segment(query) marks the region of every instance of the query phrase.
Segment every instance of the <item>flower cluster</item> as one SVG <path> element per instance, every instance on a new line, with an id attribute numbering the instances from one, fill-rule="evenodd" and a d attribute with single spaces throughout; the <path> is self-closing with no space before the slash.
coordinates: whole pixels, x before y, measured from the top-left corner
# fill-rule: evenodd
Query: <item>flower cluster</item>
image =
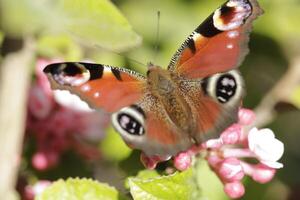
<path id="1" fill-rule="evenodd" d="M 27 137 L 32 137 L 36 140 L 37 149 L 32 158 L 32 165 L 39 170 L 44 170 L 55 166 L 58 162 L 61 154 L 66 151 L 71 149 L 88 159 L 99 158 L 99 150 L 95 147 L 84 141 L 99 141 L 105 134 L 104 130 L 109 125 L 109 117 L 105 113 L 95 112 L 88 108 L 88 105 L 78 99 L 80 98 L 65 91 L 57 91 L 53 93 L 51 89 L 48 81 L 42 70 L 49 62 L 42 60 L 37 61 L 36 78 L 30 89 L 28 100 L 28 104 L 27 125 L 26 129 Z"/>
<path id="2" fill-rule="evenodd" d="M 191 166 L 193 156 L 200 153 L 205 155 L 205 158 L 211 168 L 217 175 L 224 185 L 224 192 L 231 198 L 239 198 L 244 195 L 245 189 L 241 181 L 245 175 L 249 176 L 255 181 L 261 183 L 265 183 L 270 181 L 274 177 L 276 170 L 283 167 L 283 165 L 277 161 L 282 157 L 284 150 L 284 146 L 282 142 L 275 138 L 274 133 L 269 129 L 264 129 L 258 130 L 257 128 L 247 129 L 253 122 L 255 118 L 254 114 L 251 110 L 245 109 L 240 109 L 239 114 L 239 122 L 230 126 L 221 134 L 219 138 L 209 140 L 198 146 L 194 146 L 186 152 L 182 152 L 174 157 L 174 166 L 179 170 L 185 170 Z M 151 157 L 148 157 L 142 154 L 141 159 L 145 166 L 152 169 L 156 167 L 157 163 L 169 159 L 155 156 Z M 255 162 L 250 163 L 243 158 L 251 159 Z"/>

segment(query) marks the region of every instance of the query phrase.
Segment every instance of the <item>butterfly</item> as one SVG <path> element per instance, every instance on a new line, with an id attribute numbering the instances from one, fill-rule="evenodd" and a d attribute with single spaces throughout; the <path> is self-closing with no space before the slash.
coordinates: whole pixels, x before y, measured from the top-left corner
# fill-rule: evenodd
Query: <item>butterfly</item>
<path id="1" fill-rule="evenodd" d="M 169 63 L 167 70 L 153 64 L 149 64 L 147 72 L 145 76 L 134 71 L 123 68 L 114 67 L 102 64 L 75 62 L 54 63 L 46 66 L 44 70 L 51 84 L 52 89 L 68 90 L 88 103 L 90 107 L 97 109 L 103 109 L 111 114 L 111 120 L 114 127 L 124 140 L 130 147 L 142 150 L 148 156 L 156 155 L 161 156 L 174 155 L 219 134 L 226 128 L 237 121 L 238 110 L 241 104 L 244 93 L 244 81 L 237 68 L 241 63 L 248 51 L 247 45 L 253 21 L 263 12 L 256 0 L 228 0 L 211 14 L 204 22 L 197 27 L 176 52 Z"/>

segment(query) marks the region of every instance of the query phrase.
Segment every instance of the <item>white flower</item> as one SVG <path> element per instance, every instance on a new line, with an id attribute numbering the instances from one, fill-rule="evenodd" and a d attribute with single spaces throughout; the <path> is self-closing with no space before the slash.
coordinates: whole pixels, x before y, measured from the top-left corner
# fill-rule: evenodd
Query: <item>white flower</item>
<path id="1" fill-rule="evenodd" d="M 274 134 L 272 130 L 268 129 L 263 129 L 259 130 L 256 128 L 252 128 L 249 133 L 248 136 L 248 142 L 249 148 L 256 156 L 260 161 L 262 163 L 269 167 L 278 169 L 283 167 L 282 163 L 276 162 L 282 157 L 284 150 L 284 145 L 280 140 L 276 139 Z"/>
<path id="2" fill-rule="evenodd" d="M 88 105 L 87 103 L 83 101 L 76 95 L 70 93 L 69 91 L 65 90 L 54 90 L 53 92 L 55 100 L 60 104 L 63 106 L 79 111 L 84 111 L 89 112 L 93 111 Z"/>

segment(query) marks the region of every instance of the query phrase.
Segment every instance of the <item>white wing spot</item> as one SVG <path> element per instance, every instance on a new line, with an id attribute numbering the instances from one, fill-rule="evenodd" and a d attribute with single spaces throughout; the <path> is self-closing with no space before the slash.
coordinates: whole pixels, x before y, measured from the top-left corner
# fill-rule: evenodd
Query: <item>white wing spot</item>
<path id="1" fill-rule="evenodd" d="M 228 43 L 226 47 L 229 49 L 233 49 L 234 46 L 232 46 L 234 45 L 230 43 L 229 45 Z"/>
<path id="2" fill-rule="evenodd" d="M 96 98 L 100 97 L 100 92 L 96 92 L 95 94 L 94 92 L 94 97 Z"/>
<path id="3" fill-rule="evenodd" d="M 233 39 L 239 36 L 239 32 L 237 31 L 229 31 L 228 34 L 227 34 L 229 38 Z"/>
<path id="4" fill-rule="evenodd" d="M 90 89 L 90 85 L 86 84 L 81 87 L 81 91 L 86 92 L 90 91 L 91 87 Z"/>
<path id="5" fill-rule="evenodd" d="M 244 1 L 239 1 L 231 0 L 225 5 L 228 7 L 234 8 L 234 15 L 232 19 L 229 22 L 225 23 L 224 22 L 221 17 L 222 15 L 221 10 L 220 8 L 215 11 L 213 16 L 213 20 L 214 26 L 218 29 L 222 31 L 227 31 L 232 30 L 237 28 L 243 24 L 245 19 L 251 15 L 251 5 L 250 5 Z"/>

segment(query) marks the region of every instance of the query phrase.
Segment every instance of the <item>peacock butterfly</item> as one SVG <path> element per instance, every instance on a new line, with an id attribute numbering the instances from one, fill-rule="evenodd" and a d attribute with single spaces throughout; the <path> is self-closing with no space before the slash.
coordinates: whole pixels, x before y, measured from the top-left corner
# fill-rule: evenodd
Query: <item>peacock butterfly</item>
<path id="1" fill-rule="evenodd" d="M 173 56 L 166 70 L 157 65 L 149 64 L 146 76 L 124 68 L 119 68 L 101 64 L 74 62 L 54 63 L 47 66 L 44 70 L 50 81 L 53 89 L 67 90 L 78 95 L 93 108 L 106 110 L 112 114 L 112 124 L 129 146 L 142 150 L 148 156 L 156 155 L 161 156 L 174 155 L 219 134 L 231 124 L 237 121 L 237 115 L 244 93 L 244 85 L 243 80 L 237 68 L 248 52 L 247 44 L 253 20 L 263 13 L 256 0 L 229 0 L 211 14 L 206 20 L 195 29 Z"/>

